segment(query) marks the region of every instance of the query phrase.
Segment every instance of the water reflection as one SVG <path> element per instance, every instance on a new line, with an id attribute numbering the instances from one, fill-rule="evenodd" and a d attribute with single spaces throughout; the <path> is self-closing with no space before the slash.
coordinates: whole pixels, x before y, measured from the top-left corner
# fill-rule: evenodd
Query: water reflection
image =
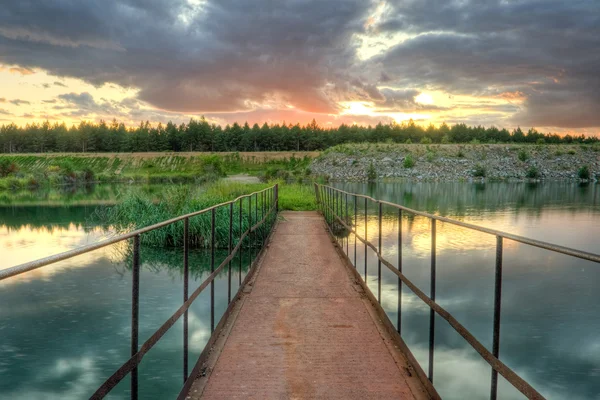
<path id="1" fill-rule="evenodd" d="M 598 307 L 600 295 L 596 288 L 600 278 L 600 265 L 505 240 L 500 354 L 500 358 L 549 399 L 573 398 L 578 399 L 600 398 L 600 352 Z M 533 186 L 522 184 L 483 184 L 428 184 L 340 185 L 346 190 L 364 192 L 376 197 L 468 222 L 599 253 L 600 221 L 597 186 L 591 185 L 548 184 Z M 448 224 L 437 223 L 437 281 L 436 300 L 462 323 L 490 350 L 492 345 L 495 237 Z M 436 316 L 434 372 L 434 383 L 444 399 L 489 399 L 491 369 L 444 320 Z M 426 218 L 404 216 L 402 225 L 404 273 L 425 293 L 429 294 L 431 238 L 431 222 Z M 405 287 L 402 296 L 402 332 L 405 340 L 424 369 L 428 369 L 429 308 Z M 398 220 L 396 210 L 384 208 L 382 236 L 384 256 L 395 264 L 397 259 Z M 382 267 L 382 305 L 392 322 L 397 320 L 398 289 L 397 277 Z M 378 240 L 377 206 L 369 207 L 369 216 L 365 225 L 362 200 L 359 204 L 358 231 L 363 233 L 366 225 L 369 239 L 375 244 Z M 367 253 L 368 274 L 367 282 L 373 293 L 377 293 L 377 261 L 370 249 Z M 524 397 L 504 380 L 500 378 L 499 399 L 516 399 Z M 364 245 L 358 242 L 356 258 L 359 271 L 364 274 Z M 354 241 L 351 237 L 339 239 L 348 241 L 349 259 L 354 260 Z"/>
<path id="2" fill-rule="evenodd" d="M 131 319 L 131 277 L 129 263 L 118 263 L 99 254 L 96 258 L 75 258 L 73 264 L 64 266 L 42 279 L 19 280 L 11 278 L 0 283 L 0 331 L 3 339 L 0 348 L 0 397 L 15 399 L 48 398 L 72 399 L 87 397 L 129 357 Z M 140 279 L 140 343 L 148 339 L 172 314 L 181 305 L 183 281 L 181 266 L 182 252 L 162 251 L 163 257 L 157 252 L 142 249 L 142 259 Z M 144 358 L 140 368 L 140 397 L 145 398 L 175 398 L 182 383 L 183 341 L 182 321 L 178 322 Z M 196 300 L 189 312 L 190 361 L 194 363 L 210 336 L 209 290 Z M 190 255 L 190 291 L 194 291 L 210 272 L 210 257 L 206 251 L 193 251 Z M 219 320 L 227 305 L 227 269 L 217 279 L 215 286 L 215 321 Z M 128 398 L 128 384 L 120 384 L 111 394 L 111 398 Z M 233 293 L 238 289 L 239 259 L 233 259 Z M 242 269 L 243 280 L 251 258 L 244 257 Z M 218 252 L 217 264 L 226 257 L 225 252 Z M 119 254 L 120 250 L 108 249 L 107 253 Z"/>
<path id="3" fill-rule="evenodd" d="M 0 398 L 21 399 L 77 399 L 86 397 L 129 357 L 131 282 L 126 243 L 0 282 Z M 600 267 L 582 261 L 548 253 L 506 241 L 505 255 L 500 358 L 549 398 L 597 399 L 600 391 L 599 291 Z M 469 222 L 596 252 L 600 251 L 599 185 L 581 186 L 566 183 L 536 184 L 420 184 L 344 185 L 348 189 Z M 437 300 L 485 345 L 491 349 L 493 304 L 494 238 L 447 224 L 437 224 Z M 9 206 L 0 206 L 0 268 L 74 248 L 101 239 L 105 233 L 87 223 L 96 206 L 73 200 L 69 206 L 60 206 L 60 195 L 51 195 L 44 205 L 32 197 L 27 206 L 13 199 Z M 435 382 L 444 399 L 489 398 L 490 368 L 443 319 L 436 319 Z M 147 339 L 182 303 L 181 251 L 143 249 L 142 253 L 140 324 L 140 343 Z M 172 398 L 178 393 L 182 378 L 182 324 L 180 320 L 145 357 L 140 367 L 140 398 Z M 425 218 L 404 216 L 403 225 L 404 272 L 427 294 L 429 289 L 430 222 Z M 402 316 L 403 336 L 422 365 L 427 370 L 429 309 L 404 287 Z M 190 363 L 197 358 L 209 337 L 210 293 L 205 290 L 190 308 Z M 383 252 L 392 262 L 396 261 L 398 224 L 395 211 L 384 208 Z M 397 277 L 383 267 L 381 303 L 393 322 L 397 320 Z M 195 250 L 190 258 L 192 292 L 208 274 L 208 254 Z M 215 283 L 216 321 L 227 306 L 227 276 L 225 271 Z M 371 206 L 366 225 L 361 214 L 358 231 L 368 228 L 369 238 L 377 240 L 376 208 Z M 373 252 L 368 252 L 368 283 L 376 293 L 377 267 Z M 522 396 L 500 378 L 499 398 L 516 399 Z M 112 398 L 128 398 L 129 382 L 127 378 L 111 393 Z M 363 246 L 358 243 L 357 261 L 361 273 L 364 269 Z M 244 253 L 242 279 L 251 259 Z M 354 244 L 351 237 L 348 248 L 352 260 Z M 234 277 L 238 277 L 237 259 L 233 261 Z M 233 278 L 233 293 L 237 290 L 238 279 Z M 217 263 L 226 255 L 219 253 Z"/>
<path id="4" fill-rule="evenodd" d="M 77 399 L 89 397 L 99 385 L 129 358 L 131 321 L 131 275 L 129 243 L 126 241 L 89 253 L 0 282 L 0 399 Z M 11 207 L 0 208 L 0 250 L 3 268 L 85 245 L 105 237 L 105 231 L 85 224 L 94 207 L 82 206 L 57 207 L 53 206 Z M 148 339 L 172 314 L 183 302 L 182 250 L 168 250 L 143 247 L 141 251 L 140 295 L 140 344 Z M 145 357 L 139 368 L 140 398 L 159 399 L 176 397 L 182 385 L 183 355 L 183 327 L 180 319 Z M 189 309 L 189 350 L 190 370 L 210 337 L 210 290 L 205 290 Z M 210 273 L 210 252 L 194 249 L 190 254 L 190 294 Z M 219 321 L 227 306 L 227 267 L 215 280 L 215 321 Z M 235 258 L 232 263 L 232 293 L 237 292 L 239 279 L 244 279 L 253 255 L 245 249 L 242 260 Z M 125 378 L 111 393 L 109 398 L 129 398 L 129 379 Z M 216 266 L 226 257 L 225 251 L 216 251 Z"/>

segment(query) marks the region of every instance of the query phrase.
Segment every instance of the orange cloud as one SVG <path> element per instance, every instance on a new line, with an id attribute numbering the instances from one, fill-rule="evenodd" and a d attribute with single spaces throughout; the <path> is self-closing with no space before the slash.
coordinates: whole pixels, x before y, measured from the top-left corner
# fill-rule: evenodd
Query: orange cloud
<path id="1" fill-rule="evenodd" d="M 32 69 L 24 67 L 12 67 L 8 70 L 12 73 L 18 73 L 22 75 L 30 75 L 35 73 Z"/>
<path id="2" fill-rule="evenodd" d="M 526 100 L 527 97 L 523 92 L 519 91 L 516 91 L 512 92 L 502 92 L 496 96 L 500 98 L 509 101 L 517 101 L 521 102 L 525 100 Z"/>

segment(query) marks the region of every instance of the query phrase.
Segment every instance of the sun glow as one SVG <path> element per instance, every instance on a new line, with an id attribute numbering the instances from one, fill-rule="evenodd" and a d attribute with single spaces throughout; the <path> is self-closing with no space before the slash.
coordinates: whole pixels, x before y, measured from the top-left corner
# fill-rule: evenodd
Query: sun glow
<path id="1" fill-rule="evenodd" d="M 430 105 L 434 104 L 434 100 L 432 96 L 430 94 L 423 92 L 414 98 L 415 101 L 421 104 Z"/>
<path id="2" fill-rule="evenodd" d="M 359 115 L 377 115 L 374 108 L 374 104 L 371 102 L 362 102 L 353 101 L 349 102 L 339 102 L 343 109 L 342 114 Z"/>

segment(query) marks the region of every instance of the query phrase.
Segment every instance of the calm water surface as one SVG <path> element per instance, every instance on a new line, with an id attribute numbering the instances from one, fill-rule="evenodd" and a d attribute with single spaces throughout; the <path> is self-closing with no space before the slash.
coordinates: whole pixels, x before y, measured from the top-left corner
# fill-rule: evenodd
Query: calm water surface
<path id="1" fill-rule="evenodd" d="M 131 324 L 131 270 L 127 255 L 127 243 L 123 242 L 0 282 L 0 399 L 86 399 L 129 357 Z M 0 248 L 0 269 L 95 242 L 108 236 L 106 232 L 92 223 L 90 217 L 98 204 L 104 205 L 114 203 L 120 191 L 129 191 L 129 187 L 116 188 L 96 187 L 83 192 L 49 193 L 18 194 L 14 197 L 0 199 Z M 183 303 L 182 250 L 141 248 L 139 344 L 149 338 Z M 139 368 L 139 397 L 146 399 L 176 398 L 183 381 L 183 323 L 180 319 L 144 358 Z M 210 336 L 210 290 L 205 290 L 192 305 L 189 312 L 189 349 L 190 371 Z M 210 253 L 192 249 L 190 256 L 190 294 L 210 273 Z M 215 322 L 219 320 L 227 306 L 227 269 L 215 282 Z M 233 260 L 232 292 L 237 292 L 239 277 L 245 278 L 251 257 L 244 253 L 240 275 L 239 258 Z M 107 398 L 129 399 L 129 378 L 125 378 Z M 226 257 L 226 252 L 217 251 L 216 266 Z M 60 206 L 61 200 L 68 205 Z"/>
<path id="2" fill-rule="evenodd" d="M 600 265 L 504 240 L 500 359 L 549 399 L 600 399 Z M 484 184 L 445 184 L 435 183 L 389 184 L 337 184 L 343 189 L 402 204 L 414 209 L 450 217 L 463 221 L 588 251 L 600 253 L 600 185 L 583 185 L 563 183 L 525 184 L 490 183 Z M 490 350 L 492 345 L 495 252 L 496 237 L 454 226 L 437 222 L 437 276 L 436 301 L 452 314 Z M 440 317 L 435 318 L 434 384 L 444 399 L 489 399 L 491 369 L 454 329 Z M 431 222 L 426 218 L 404 216 L 402 223 L 404 272 L 420 289 L 429 294 L 431 240 Z M 429 308 L 407 288 L 402 291 L 402 335 L 421 365 L 427 372 L 429 343 Z M 398 231 L 397 210 L 383 208 L 384 220 L 382 235 L 384 257 L 396 264 Z M 398 288 L 397 277 L 382 266 L 382 304 L 392 321 L 397 321 Z M 367 281 L 373 293 L 377 293 L 377 264 L 374 252 L 367 252 Z M 369 207 L 366 227 L 369 239 L 376 244 L 378 238 L 377 205 Z M 502 399 L 519 399 L 523 396 L 500 376 L 498 397 Z M 364 275 L 364 245 L 359 242 L 356 254 L 359 271 Z M 359 201 L 358 232 L 364 232 L 364 201 Z M 354 241 L 351 237 L 348 242 L 349 259 L 354 260 Z"/>
<path id="3" fill-rule="evenodd" d="M 85 399 L 128 358 L 130 334 L 131 276 L 122 245 L 117 245 L 0 282 L 0 399 Z M 505 241 L 500 358 L 550 399 L 600 399 L 600 266 Z M 349 184 L 337 185 L 345 189 L 404 204 L 409 207 L 589 251 L 600 252 L 600 186 L 557 183 L 537 184 L 391 184 L 375 185 Z M 88 221 L 97 204 L 111 204 L 125 187 L 95 187 L 84 192 L 25 194 L 0 197 L 0 264 L 2 268 L 90 243 L 105 237 L 104 231 Z M 495 238 L 445 224 L 437 224 L 437 300 L 484 344 L 491 349 L 493 304 Z M 446 322 L 437 317 L 435 337 L 434 382 L 444 399 L 489 399 L 490 368 Z M 143 343 L 182 303 L 181 251 L 143 249 L 140 291 L 140 343 Z M 151 399 L 175 398 L 182 384 L 182 322 L 178 322 L 145 357 L 140 367 L 140 398 Z M 404 272 L 427 294 L 429 290 L 430 222 L 418 217 L 402 220 Z M 405 288 L 402 297 L 402 330 L 404 338 L 423 367 L 427 371 L 429 309 Z M 204 292 L 190 310 L 190 365 L 198 357 L 210 334 L 209 291 Z M 396 276 L 382 268 L 382 303 L 392 321 L 396 321 L 398 288 Z M 384 210 L 385 218 L 383 233 L 384 253 L 391 261 L 396 261 L 398 224 L 393 210 Z M 189 290 L 193 291 L 208 274 L 208 256 L 198 250 L 191 255 L 192 277 Z M 216 283 L 217 320 L 226 308 L 227 277 L 224 273 Z M 368 284 L 376 294 L 377 272 L 374 254 L 368 252 Z M 500 378 L 499 399 L 516 399 L 522 396 Z M 367 225 L 370 239 L 377 239 L 376 209 L 372 207 Z M 125 379 L 111 394 L 110 398 L 128 398 L 129 380 Z M 364 256 L 359 246 L 356 262 L 364 273 Z M 250 261 L 247 257 L 243 261 L 242 278 Z M 364 218 L 359 218 L 358 231 L 365 229 Z M 354 244 L 351 238 L 348 245 L 352 260 Z"/>

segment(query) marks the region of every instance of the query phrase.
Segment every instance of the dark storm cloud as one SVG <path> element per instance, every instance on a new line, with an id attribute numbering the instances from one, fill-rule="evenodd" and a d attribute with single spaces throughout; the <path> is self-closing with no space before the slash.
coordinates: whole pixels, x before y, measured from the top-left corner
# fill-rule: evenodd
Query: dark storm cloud
<path id="1" fill-rule="evenodd" d="M 390 112 L 434 110 L 439 108 L 414 103 L 414 98 L 399 99 L 389 90 L 440 90 L 477 96 L 499 96 L 504 92 L 521 92 L 526 100 L 520 109 L 513 108 L 511 122 L 529 125 L 565 127 L 600 127 L 600 74 L 600 2 L 593 0 L 460 0 L 390 0 L 386 2 L 358 0 L 284 0 L 275 2 L 268 0 L 149 0 L 66 1 L 50 0 L 5 0 L 0 11 L 0 63 L 14 66 L 14 72 L 29 73 L 35 68 L 42 68 L 57 76 L 80 78 L 96 86 L 111 83 L 140 89 L 138 98 L 162 110 L 189 113 L 245 112 L 276 103 L 281 111 L 289 104 L 304 112 L 337 114 L 340 110 L 338 101 L 371 101 Z M 377 56 L 361 62 L 355 57 L 360 35 L 371 35 L 377 43 L 385 43 L 397 32 L 408 35 L 407 39 Z M 385 4 L 383 16 L 370 18 L 380 4 Z"/>
<path id="2" fill-rule="evenodd" d="M 77 93 L 73 92 L 71 93 L 61 94 L 54 99 L 48 100 L 43 100 L 44 103 L 51 104 L 56 104 L 51 108 L 60 113 L 59 116 L 80 119 L 107 120 L 118 119 L 133 122 L 147 121 L 162 122 L 174 121 L 179 122 L 189 121 L 190 116 L 179 113 L 165 111 L 153 109 L 149 109 L 147 105 L 134 98 L 128 98 L 118 101 L 103 98 L 97 99 L 88 92 Z"/>
<path id="3" fill-rule="evenodd" d="M 79 94 L 75 93 L 62 94 L 57 97 L 68 105 L 73 107 L 80 108 L 90 108 L 97 107 L 98 105 L 91 94 L 87 92 L 84 92 Z"/>
<path id="4" fill-rule="evenodd" d="M 400 85 L 420 85 L 464 94 L 483 95 L 495 92 L 504 87 L 523 92 L 527 98 L 523 110 L 514 115 L 513 122 L 531 125 L 580 128 L 600 126 L 600 115 L 597 111 L 600 101 L 600 26 L 600 1 L 513 1 L 481 0 L 463 1 L 417 0 L 411 1 L 393 1 L 391 10 L 378 25 L 371 29 L 371 34 L 386 33 L 395 26 L 402 26 L 403 32 L 413 36 L 374 60 L 387 72 L 399 77 L 394 82 Z"/>
<path id="5" fill-rule="evenodd" d="M 139 98 L 163 109 L 186 112 L 235 111 L 250 108 L 249 102 L 262 102 L 274 97 L 309 112 L 337 112 L 337 106 L 326 97 L 323 88 L 325 84 L 336 80 L 341 70 L 350 66 L 354 59 L 353 33 L 363 31 L 363 22 L 372 4 L 364 0 L 308 1 L 267 1 L 225 0 L 201 2 L 196 7 L 183 0 L 142 2 L 137 0 L 96 2 L 88 1 L 30 1 L 8 0 L 0 13 L 0 62 L 28 67 L 40 67 L 60 76 L 75 76 L 97 85 L 110 82 L 140 88 Z"/>

